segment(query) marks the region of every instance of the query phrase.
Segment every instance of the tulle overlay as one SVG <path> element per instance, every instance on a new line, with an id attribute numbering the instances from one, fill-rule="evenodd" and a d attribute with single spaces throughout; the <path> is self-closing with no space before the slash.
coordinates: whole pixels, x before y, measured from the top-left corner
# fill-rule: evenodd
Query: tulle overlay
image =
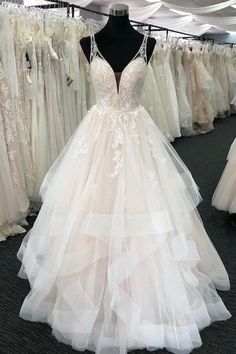
<path id="1" fill-rule="evenodd" d="M 227 163 L 217 187 L 213 196 L 212 203 L 216 208 L 220 210 L 227 211 L 230 213 L 236 213 L 236 138 L 230 148 L 230 150 L 227 159 Z"/>
<path id="2" fill-rule="evenodd" d="M 78 350 L 90 349 L 100 354 L 125 354 L 129 349 L 140 348 L 154 349 L 165 347 L 173 353 L 189 353 L 193 348 L 201 345 L 200 330 L 214 321 L 228 319 L 230 315 L 215 289 L 225 290 L 229 288 L 228 275 L 214 247 L 206 233 L 196 209 L 201 197 L 190 173 L 169 143 L 160 132 L 142 106 L 125 112 L 101 108 L 96 104 L 88 113 L 48 173 L 41 188 L 41 195 L 44 202 L 33 228 L 25 238 L 18 253 L 22 265 L 19 275 L 30 280 L 31 290 L 23 304 L 20 316 L 27 320 L 47 322 L 51 325 L 55 336 L 61 341 L 71 345 Z"/>

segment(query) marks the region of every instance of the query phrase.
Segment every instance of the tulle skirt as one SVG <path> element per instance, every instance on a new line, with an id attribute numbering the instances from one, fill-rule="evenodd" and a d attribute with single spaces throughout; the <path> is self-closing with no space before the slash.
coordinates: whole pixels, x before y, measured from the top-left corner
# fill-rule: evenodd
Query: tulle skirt
<path id="1" fill-rule="evenodd" d="M 95 105 L 88 113 L 46 176 L 41 188 L 41 194 L 44 202 L 35 224 L 24 240 L 18 253 L 22 265 L 19 275 L 30 280 L 31 289 L 22 306 L 20 316 L 26 320 L 46 322 L 50 324 L 57 339 L 80 351 L 88 349 L 100 354 L 124 354 L 129 350 L 137 348 L 155 349 L 164 347 L 174 353 L 189 353 L 192 349 L 201 345 L 200 330 L 214 321 L 227 319 L 231 316 L 215 289 L 229 290 L 229 279 L 221 260 L 206 233 L 196 209 L 201 197 L 190 173 L 169 143 L 160 132 L 142 106 L 137 107 L 134 111 L 122 112 L 110 109 L 104 110 Z"/>
<path id="2" fill-rule="evenodd" d="M 212 199 L 212 205 L 220 210 L 226 211 L 230 213 L 236 213 L 236 138 L 230 148 L 230 150 L 227 159 L 228 160 L 225 168 L 216 189 Z"/>

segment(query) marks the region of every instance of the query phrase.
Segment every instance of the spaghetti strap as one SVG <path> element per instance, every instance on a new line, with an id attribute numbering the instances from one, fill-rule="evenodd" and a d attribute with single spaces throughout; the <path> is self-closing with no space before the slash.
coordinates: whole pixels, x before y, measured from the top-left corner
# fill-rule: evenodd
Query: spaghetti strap
<path id="1" fill-rule="evenodd" d="M 97 47 L 94 35 L 93 33 L 92 35 L 90 35 L 91 48 L 90 49 L 90 63 L 91 63 L 97 52 Z"/>
<path id="2" fill-rule="evenodd" d="M 144 34 L 143 42 L 142 43 L 140 49 L 140 55 L 143 59 L 144 57 L 144 59 L 147 64 L 147 45 L 148 35 Z"/>

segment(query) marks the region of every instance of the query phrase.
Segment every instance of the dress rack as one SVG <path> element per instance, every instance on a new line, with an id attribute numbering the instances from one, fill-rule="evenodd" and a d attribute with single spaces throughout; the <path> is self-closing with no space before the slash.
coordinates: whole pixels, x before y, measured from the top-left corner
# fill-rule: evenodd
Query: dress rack
<path id="1" fill-rule="evenodd" d="M 166 38 L 168 38 L 169 32 L 174 33 L 180 34 L 184 35 L 183 39 L 194 39 L 203 42 L 207 41 L 212 44 L 230 45 L 230 47 L 233 47 L 234 43 L 221 41 L 219 40 L 215 41 L 213 38 L 209 38 L 203 35 L 202 36 L 192 35 L 188 33 L 170 29 L 165 27 L 158 26 L 153 24 L 146 23 L 133 20 L 130 20 L 131 23 L 138 27 L 147 27 L 148 33 L 150 34 L 154 31 L 161 31 L 166 32 Z M 28 7 L 35 7 L 44 9 L 67 8 L 67 17 L 71 17 L 74 18 L 75 14 L 75 9 L 83 10 L 87 12 L 104 16 L 108 17 L 109 14 L 101 12 L 68 2 L 59 0 L 45 0 L 51 3 L 47 4 L 31 5 Z"/>

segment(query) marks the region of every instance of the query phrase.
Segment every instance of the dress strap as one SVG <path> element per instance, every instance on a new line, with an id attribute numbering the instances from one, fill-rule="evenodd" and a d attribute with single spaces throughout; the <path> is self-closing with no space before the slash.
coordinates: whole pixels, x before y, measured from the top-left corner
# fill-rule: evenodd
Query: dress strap
<path id="1" fill-rule="evenodd" d="M 91 63 L 93 59 L 96 55 L 97 53 L 97 49 L 98 51 L 95 39 L 94 34 L 93 34 L 91 35 L 90 36 L 91 45 L 90 54 L 90 63 Z"/>
<path id="2" fill-rule="evenodd" d="M 139 54 L 145 61 L 146 63 L 147 61 L 147 45 L 148 35 L 144 34 L 144 36 L 140 49 Z"/>

